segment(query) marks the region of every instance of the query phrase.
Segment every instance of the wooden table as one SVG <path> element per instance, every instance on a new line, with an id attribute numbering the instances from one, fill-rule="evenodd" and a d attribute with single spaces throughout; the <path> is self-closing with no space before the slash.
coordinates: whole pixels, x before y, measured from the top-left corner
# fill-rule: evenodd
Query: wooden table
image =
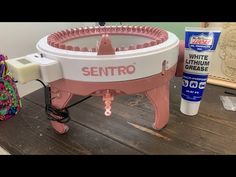
<path id="1" fill-rule="evenodd" d="M 23 108 L 16 117 L 10 120 L 0 122 L 0 145 L 13 154 L 236 154 L 236 112 L 226 111 L 221 102 L 219 96 L 224 94 L 225 90 L 234 92 L 236 91 L 208 84 L 200 108 L 199 115 L 191 117 L 184 115 L 179 111 L 180 107 L 181 78 L 176 78 L 171 81 L 170 102 L 170 120 L 166 128 L 160 131 L 156 131 L 152 129 L 153 118 L 154 114 L 151 106 L 146 97 L 140 94 L 136 95 L 131 95 L 117 96 L 112 104 L 112 116 L 109 118 L 104 116 L 104 107 L 101 97 L 93 97 L 78 105 L 70 109 L 72 119 L 69 123 L 70 129 L 68 133 L 64 135 L 59 135 L 54 132 L 47 119 L 44 110 L 44 96 L 42 88 L 35 92 L 22 98 Z M 78 96 L 73 98 L 71 103 L 82 98 Z"/>

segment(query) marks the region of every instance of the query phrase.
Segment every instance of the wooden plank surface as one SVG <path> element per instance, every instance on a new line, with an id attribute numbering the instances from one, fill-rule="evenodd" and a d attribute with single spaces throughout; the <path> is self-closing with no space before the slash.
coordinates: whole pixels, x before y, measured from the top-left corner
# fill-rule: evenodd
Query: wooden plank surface
<path id="1" fill-rule="evenodd" d="M 28 101 L 23 99 L 23 103 L 24 107 L 18 115 L 14 118 L 8 121 L 3 121 L 0 125 L 0 134 L 5 136 L 0 136 L 0 144 L 12 154 L 138 154 L 140 153 L 112 140 L 98 133 L 78 124 L 71 121 L 69 125 L 71 128 L 69 133 L 64 135 L 59 135 L 54 132 L 45 116 L 44 109 L 41 107 Z"/>
<path id="2" fill-rule="evenodd" d="M 144 126 L 143 122 L 137 122 L 136 119 L 140 120 L 148 116 L 151 118 L 153 117 L 153 112 L 137 112 L 138 110 L 131 106 L 122 106 L 123 104 L 117 103 L 119 97 L 116 97 L 116 101 L 113 102 L 113 109 L 112 107 L 113 114 L 110 118 L 104 117 L 103 103 L 100 97 L 93 97 L 79 105 L 73 107 L 70 111 L 72 117 L 74 121 L 89 127 L 106 136 L 108 136 L 117 141 L 123 144 L 125 144 L 145 154 L 186 154 L 196 153 L 200 154 L 209 153 L 215 153 L 196 146 L 190 145 L 189 143 L 178 140 L 180 139 L 161 138 L 150 134 L 140 130 L 128 123 L 129 120 L 132 123 L 138 123 L 137 125 Z M 36 92 L 35 95 L 31 95 L 26 98 L 36 103 L 43 105 L 44 104 L 42 100 L 40 102 L 40 98 Z M 71 102 L 81 99 L 82 98 L 75 96 Z M 146 128 L 151 129 L 152 120 L 148 122 L 149 127 Z M 129 98 L 133 96 L 121 96 L 125 98 Z M 166 137 L 164 134 L 160 136 Z M 126 102 L 126 100 L 123 101 Z M 135 118 L 135 120 L 132 119 Z"/>
<path id="3" fill-rule="evenodd" d="M 225 111 L 218 96 L 224 95 L 224 91 L 229 89 L 208 84 L 200 107 L 199 114 L 195 116 L 188 116 L 184 115 L 179 111 L 181 94 L 181 78 L 176 78 L 171 81 L 170 90 L 170 120 L 167 126 L 160 131 L 156 131 L 152 127 L 154 113 L 151 105 L 145 96 L 141 94 L 117 96 L 112 104 L 112 116 L 109 118 L 104 116 L 104 106 L 101 97 L 93 97 L 78 105 L 70 109 L 72 120 L 69 122 L 70 130 L 67 135 L 58 135 L 52 129 L 44 113 L 44 97 L 42 89 L 31 94 L 22 99 L 24 108 L 14 119 L 0 123 L 0 134 L 6 136 L 0 136 L 0 144 L 11 153 L 16 154 L 236 154 L 236 112 Z M 71 101 L 71 103 L 84 97 L 76 96 Z"/>

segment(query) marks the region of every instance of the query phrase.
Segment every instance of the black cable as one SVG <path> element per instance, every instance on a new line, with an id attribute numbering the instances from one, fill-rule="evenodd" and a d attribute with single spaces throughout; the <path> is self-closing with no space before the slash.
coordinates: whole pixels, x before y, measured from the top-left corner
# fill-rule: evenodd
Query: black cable
<path id="1" fill-rule="evenodd" d="M 89 96 L 84 98 L 83 99 L 76 102 L 64 108 L 68 109 L 86 100 L 92 97 L 93 96 Z"/>
<path id="2" fill-rule="evenodd" d="M 52 104 L 51 99 L 52 101 L 51 94 L 51 88 L 45 85 L 41 80 L 37 79 L 35 80 L 39 82 L 44 86 L 45 104 L 45 111 L 49 120 L 54 121 L 56 121 L 61 123 L 65 123 L 69 121 L 70 121 L 71 118 L 69 114 L 69 110 L 68 109 L 90 98 L 91 96 L 86 97 L 81 100 L 78 101 L 64 108 L 60 109 L 58 109 L 52 106 Z M 60 118 L 61 119 L 56 119 L 55 116 Z"/>
<path id="3" fill-rule="evenodd" d="M 71 119 L 70 115 L 69 114 L 69 110 L 64 108 L 62 109 L 58 109 L 54 107 L 51 105 L 47 105 L 45 109 L 47 115 L 49 120 L 54 121 L 60 122 L 61 123 L 65 123 L 70 121 Z M 59 119 L 56 119 L 55 116 L 59 117 Z"/>
<path id="4" fill-rule="evenodd" d="M 39 82 L 44 86 L 45 89 L 47 87 L 41 80 L 37 79 L 35 80 Z"/>

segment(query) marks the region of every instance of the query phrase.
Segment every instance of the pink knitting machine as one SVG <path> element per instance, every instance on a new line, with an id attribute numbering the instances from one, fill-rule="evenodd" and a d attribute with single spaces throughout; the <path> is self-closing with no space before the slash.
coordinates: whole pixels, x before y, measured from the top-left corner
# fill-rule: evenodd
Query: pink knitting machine
<path id="1" fill-rule="evenodd" d="M 169 81 L 175 76 L 181 76 L 183 68 L 183 47 L 176 35 L 172 33 L 156 27 L 140 26 L 97 26 L 95 27 L 89 27 L 70 29 L 54 33 L 43 38 L 37 43 L 37 49 L 41 55 L 35 54 L 27 56 L 29 60 L 40 64 L 40 76 L 42 80 L 50 85 L 51 91 L 52 105 L 58 109 L 62 109 L 66 107 L 73 95 L 94 96 L 101 96 L 104 102 L 105 112 L 105 116 L 110 116 L 112 103 L 114 96 L 122 94 L 128 94 L 144 93 L 153 105 L 155 112 L 155 121 L 152 127 L 158 130 L 162 129 L 168 122 L 169 116 Z M 57 132 L 62 134 L 68 131 L 68 126 L 63 122 L 52 120 L 51 123 L 53 127 Z M 60 116 L 53 115 L 55 119 L 60 120 Z"/>

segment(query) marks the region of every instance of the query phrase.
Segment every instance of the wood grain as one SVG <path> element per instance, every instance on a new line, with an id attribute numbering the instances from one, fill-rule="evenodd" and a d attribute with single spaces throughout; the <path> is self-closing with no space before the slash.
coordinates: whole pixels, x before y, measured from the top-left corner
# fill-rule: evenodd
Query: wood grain
<path id="1" fill-rule="evenodd" d="M 175 78 L 170 85 L 170 119 L 168 125 L 160 131 L 156 131 L 151 127 L 154 120 L 154 114 L 152 106 L 146 97 L 142 94 L 116 96 L 114 102 L 112 102 L 112 117 L 104 117 L 104 105 L 101 97 L 93 97 L 78 105 L 70 109 L 72 119 L 69 123 L 70 129 L 68 133 L 64 135 L 59 135 L 54 132 L 44 113 L 44 99 L 43 90 L 41 89 L 23 98 L 23 108 L 19 114 L 14 118 L 8 121 L 4 121 L 0 122 L 0 145 L 13 154 L 236 154 L 236 120 L 235 112 L 225 111 L 219 98 L 220 95 L 224 95 L 225 88 L 208 84 L 205 91 L 198 115 L 194 116 L 186 116 L 179 111 L 181 94 L 181 78 Z M 83 98 L 80 96 L 73 96 L 71 103 Z M 226 89 L 233 92 L 234 90 Z"/>

